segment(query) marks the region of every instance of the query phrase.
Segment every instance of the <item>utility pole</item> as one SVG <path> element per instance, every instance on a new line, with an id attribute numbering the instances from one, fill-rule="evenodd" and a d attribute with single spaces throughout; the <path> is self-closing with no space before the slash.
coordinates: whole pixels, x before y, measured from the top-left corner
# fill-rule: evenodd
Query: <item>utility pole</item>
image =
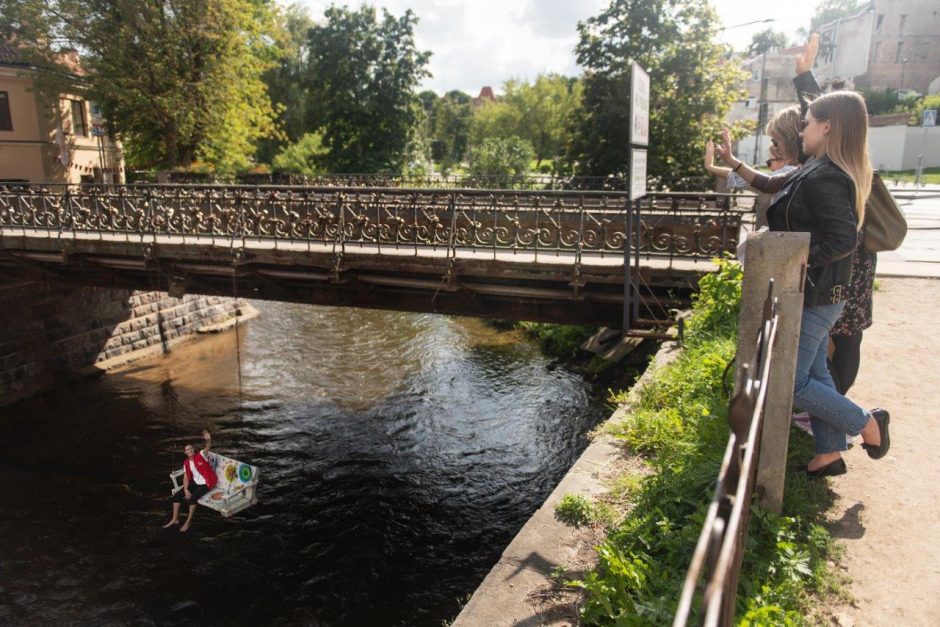
<path id="1" fill-rule="evenodd" d="M 758 106 L 758 116 L 757 127 L 755 130 L 755 145 L 753 158 L 752 162 L 756 165 L 759 161 L 761 146 L 761 139 L 764 127 L 767 122 L 767 104 L 766 100 L 767 94 L 766 61 L 767 53 L 765 50 L 762 55 L 762 60 L 760 78 L 760 92 Z"/>

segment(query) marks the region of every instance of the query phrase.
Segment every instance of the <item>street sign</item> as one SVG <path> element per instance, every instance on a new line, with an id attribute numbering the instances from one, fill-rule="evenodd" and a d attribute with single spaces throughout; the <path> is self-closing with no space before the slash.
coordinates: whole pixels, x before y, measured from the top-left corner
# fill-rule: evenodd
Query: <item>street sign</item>
<path id="1" fill-rule="evenodd" d="M 923 111 L 922 122 L 922 127 L 933 127 L 937 125 L 937 109 L 928 109 Z"/>
<path id="2" fill-rule="evenodd" d="M 630 144 L 647 146 L 649 139 L 648 133 L 649 125 L 650 83 L 649 75 L 639 64 L 633 61 L 631 69 L 631 101 L 630 124 Z"/>
<path id="3" fill-rule="evenodd" d="M 630 200 L 636 200 L 646 195 L 647 191 L 647 150 L 635 148 L 631 150 L 630 183 Z"/>

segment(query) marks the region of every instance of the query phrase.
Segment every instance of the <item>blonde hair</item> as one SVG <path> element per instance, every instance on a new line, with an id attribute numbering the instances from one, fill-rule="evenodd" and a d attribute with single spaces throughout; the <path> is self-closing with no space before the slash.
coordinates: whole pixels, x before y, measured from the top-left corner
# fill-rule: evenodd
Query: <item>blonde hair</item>
<path id="1" fill-rule="evenodd" d="M 871 190 L 873 173 L 868 151 L 868 116 L 865 102 L 861 95 L 852 91 L 836 91 L 821 96 L 812 101 L 809 106 L 809 111 L 817 121 L 829 121 L 830 125 L 827 148 L 827 154 L 832 162 L 846 172 L 855 184 L 855 206 L 859 229 L 863 226 L 865 214 L 865 205 Z"/>
<path id="2" fill-rule="evenodd" d="M 781 143 L 780 147 L 784 156 L 795 164 L 799 162 L 801 151 L 801 144 L 800 133 L 802 129 L 802 119 L 799 106 L 793 106 L 784 109 L 775 114 L 766 125 L 766 134 L 776 137 Z"/>

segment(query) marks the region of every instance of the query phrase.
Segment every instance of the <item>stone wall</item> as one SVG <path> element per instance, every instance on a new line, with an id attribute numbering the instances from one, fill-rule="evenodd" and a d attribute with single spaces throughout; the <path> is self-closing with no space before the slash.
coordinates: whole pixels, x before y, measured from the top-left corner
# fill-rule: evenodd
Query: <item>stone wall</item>
<path id="1" fill-rule="evenodd" d="M 223 297 L 188 295 L 175 299 L 163 293 L 22 282 L 18 283 L 0 283 L 0 405 L 7 404 L 83 375 L 102 371 L 138 358 L 168 351 L 174 344 L 195 337 L 198 333 L 219 330 L 234 323 L 236 312 L 253 315 L 257 312 L 245 302 Z"/>

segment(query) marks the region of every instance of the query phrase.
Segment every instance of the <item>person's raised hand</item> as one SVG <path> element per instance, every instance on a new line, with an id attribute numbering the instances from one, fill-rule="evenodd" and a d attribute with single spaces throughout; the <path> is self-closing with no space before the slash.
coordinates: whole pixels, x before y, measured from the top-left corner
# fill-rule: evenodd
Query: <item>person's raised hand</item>
<path id="1" fill-rule="evenodd" d="M 732 143 L 729 129 L 726 128 L 722 130 L 722 143 L 717 149 L 719 155 L 726 164 L 730 165 L 735 158 L 734 157 L 732 149 Z"/>
<path id="2" fill-rule="evenodd" d="M 715 149 L 714 142 L 709 139 L 706 144 L 705 149 L 704 161 L 704 165 L 706 169 L 713 167 L 714 163 L 714 155 Z"/>
<path id="3" fill-rule="evenodd" d="M 815 62 L 819 47 L 819 34 L 814 32 L 804 46 L 801 54 L 796 61 L 796 74 L 799 75 L 811 70 Z"/>

